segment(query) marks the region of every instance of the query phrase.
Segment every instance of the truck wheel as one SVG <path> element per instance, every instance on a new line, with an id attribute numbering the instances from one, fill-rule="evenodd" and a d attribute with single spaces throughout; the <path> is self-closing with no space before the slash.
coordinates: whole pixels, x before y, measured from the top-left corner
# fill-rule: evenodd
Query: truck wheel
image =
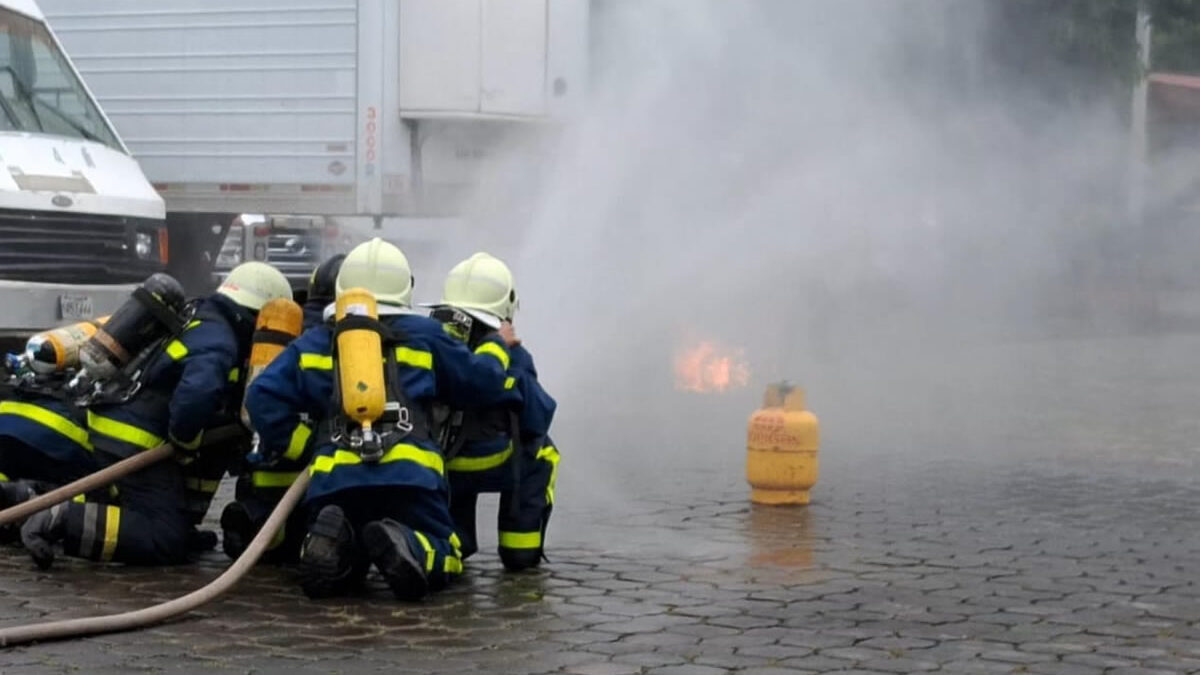
<path id="1" fill-rule="evenodd" d="M 167 271 L 182 284 L 189 296 L 197 296 L 211 293 L 216 287 L 211 273 L 215 261 L 236 214 L 214 213 L 167 213 L 167 224 L 169 235 L 169 257 Z"/>

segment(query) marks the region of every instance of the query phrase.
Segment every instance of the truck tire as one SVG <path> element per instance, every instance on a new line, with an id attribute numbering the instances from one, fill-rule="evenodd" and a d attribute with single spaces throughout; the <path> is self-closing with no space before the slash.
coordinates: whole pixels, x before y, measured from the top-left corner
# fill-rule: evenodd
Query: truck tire
<path id="1" fill-rule="evenodd" d="M 166 271 L 176 278 L 183 286 L 188 295 L 193 297 L 210 293 L 216 288 L 211 272 L 215 261 L 236 214 L 216 213 L 167 213 L 167 224 L 169 235 L 169 259 Z"/>

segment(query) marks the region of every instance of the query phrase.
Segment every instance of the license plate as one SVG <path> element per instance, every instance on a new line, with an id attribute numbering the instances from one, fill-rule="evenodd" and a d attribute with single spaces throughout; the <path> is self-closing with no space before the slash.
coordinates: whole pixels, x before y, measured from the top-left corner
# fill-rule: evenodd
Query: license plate
<path id="1" fill-rule="evenodd" d="M 90 296 L 78 295 L 59 295 L 59 309 L 60 317 L 64 319 L 72 319 L 79 320 L 94 318 L 94 310 L 93 301 Z"/>

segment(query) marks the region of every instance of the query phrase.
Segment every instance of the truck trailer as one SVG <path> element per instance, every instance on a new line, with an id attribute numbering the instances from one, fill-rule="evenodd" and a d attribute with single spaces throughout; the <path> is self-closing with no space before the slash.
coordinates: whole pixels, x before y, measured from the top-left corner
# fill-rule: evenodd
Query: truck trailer
<path id="1" fill-rule="evenodd" d="M 579 104 L 587 88 L 588 0 L 158 0 L 42 0 L 47 15 L 165 203 L 171 238 L 186 242 L 187 254 L 171 257 L 171 270 L 191 287 L 210 279 L 212 261 L 268 257 L 271 252 L 298 247 L 318 258 L 324 252 L 312 243 L 344 241 L 345 223 L 379 223 L 385 218 L 453 216 L 476 184 L 481 166 L 517 136 L 549 130 Z M 267 214 L 264 222 L 235 228 L 235 247 L 225 237 L 240 214 Z M 297 222 L 324 232 L 297 231 Z"/>

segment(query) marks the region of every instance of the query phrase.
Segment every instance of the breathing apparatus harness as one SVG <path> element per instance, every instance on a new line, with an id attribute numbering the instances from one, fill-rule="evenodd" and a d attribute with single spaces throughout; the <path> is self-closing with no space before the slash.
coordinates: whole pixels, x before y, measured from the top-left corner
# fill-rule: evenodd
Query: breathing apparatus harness
<path id="1" fill-rule="evenodd" d="M 182 334 L 195 315 L 199 300 L 188 300 L 177 314 L 140 286 L 133 292 L 131 300 L 137 303 L 148 315 L 145 320 L 156 323 L 156 336 L 124 366 L 106 378 L 89 379 L 86 375 L 86 368 L 68 383 L 67 391 L 74 393 L 75 404 L 81 407 L 96 405 L 120 405 L 128 402 L 142 392 L 147 368 L 161 354 L 165 352 L 168 344 Z"/>
<path id="2" fill-rule="evenodd" d="M 435 408 L 434 417 L 438 422 L 438 440 L 447 462 L 455 458 L 469 441 L 484 440 L 508 433 L 513 451 L 510 461 L 514 490 L 519 493 L 522 469 L 523 452 L 517 411 L 504 408 L 494 408 L 477 411 L 455 410 L 444 404 L 438 404 Z M 473 352 L 486 338 L 495 334 L 495 329 L 461 309 L 451 306 L 441 306 L 433 309 L 430 316 L 441 323 L 446 334 L 464 342 Z M 514 499 L 512 503 L 515 511 L 519 500 Z"/>
<path id="3" fill-rule="evenodd" d="M 332 443 L 357 453 L 365 463 L 378 463 L 387 451 L 408 439 L 429 440 L 431 436 L 428 414 L 411 404 L 403 389 L 396 349 L 407 341 L 407 334 L 385 324 L 375 316 L 374 300 L 372 296 L 370 312 L 344 313 L 333 325 L 332 344 L 333 348 L 334 412 L 328 419 L 328 433 Z M 343 301 L 339 299 L 339 311 Z"/>
<path id="4" fill-rule="evenodd" d="M 63 391 L 75 371 L 69 371 L 44 374 L 35 372 L 22 362 L 20 356 L 12 354 L 6 355 L 5 369 L 7 376 L 0 384 L 0 399 L 16 398 L 20 399 L 29 398 L 46 397 L 66 401 L 72 398 Z"/>

